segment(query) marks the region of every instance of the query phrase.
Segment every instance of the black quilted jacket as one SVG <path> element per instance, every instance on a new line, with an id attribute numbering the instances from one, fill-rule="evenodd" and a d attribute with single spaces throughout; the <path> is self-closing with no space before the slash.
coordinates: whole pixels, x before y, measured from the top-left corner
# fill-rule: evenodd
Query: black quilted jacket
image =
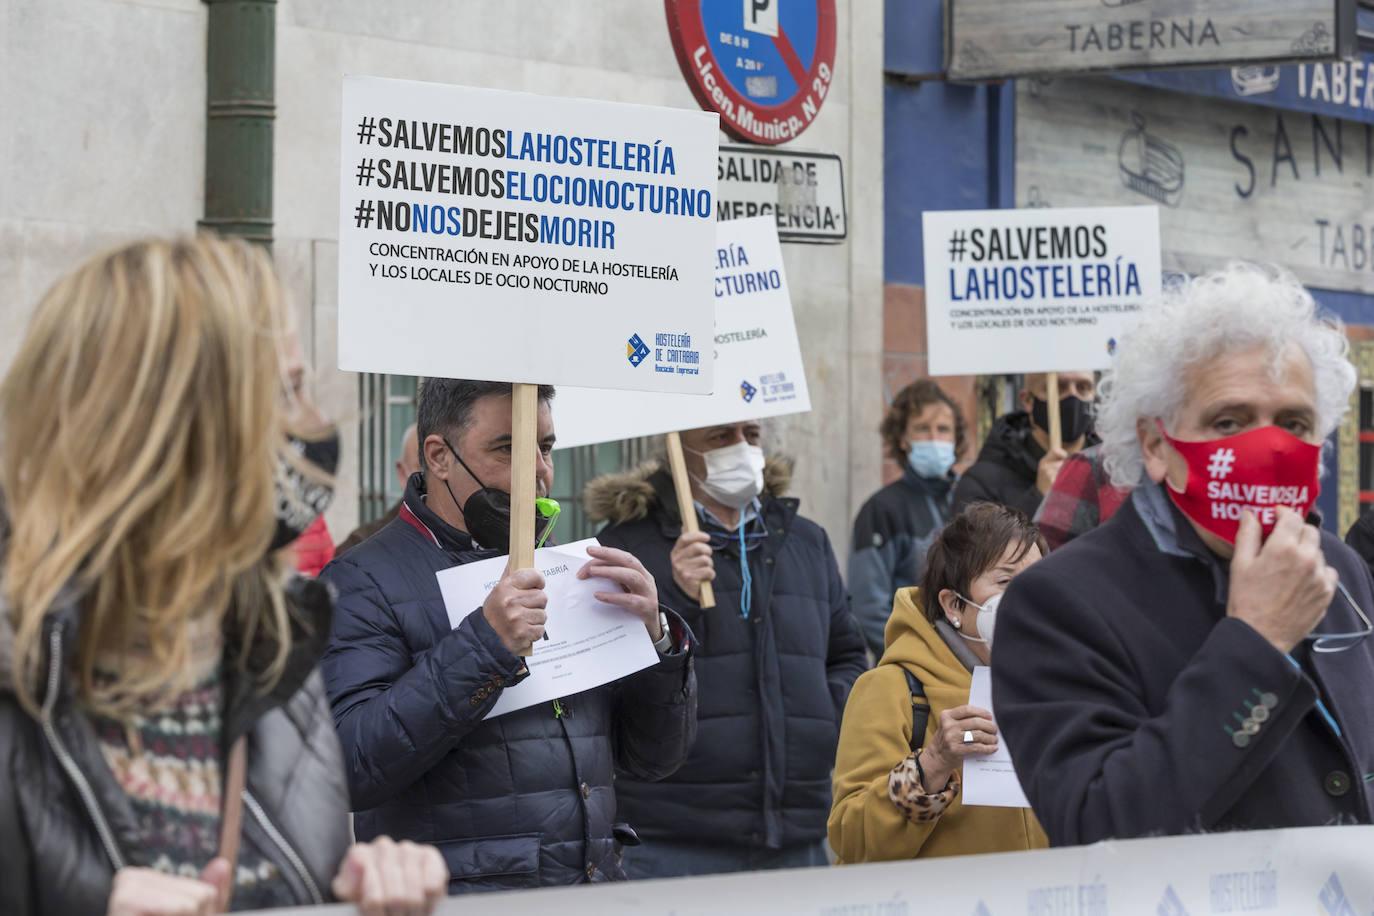
<path id="1" fill-rule="evenodd" d="M 80 614 L 70 602 L 45 622 L 46 662 L 45 685 L 37 692 L 44 709 L 39 721 L 22 709 L 13 693 L 11 624 L 6 608 L 0 603 L 0 915 L 9 916 L 104 914 L 116 868 L 152 865 L 141 846 L 133 809 L 102 758 L 89 718 L 77 706 L 71 668 Z M 232 666 L 226 667 L 225 747 L 242 734 L 248 734 L 248 766 L 244 804 L 244 835 L 279 868 L 298 904 L 329 902 L 329 885 L 348 845 L 347 792 L 341 759 L 316 665 L 329 626 L 330 602 L 327 591 L 316 582 L 296 579 L 289 594 L 302 621 L 285 675 L 269 695 L 258 695 L 251 686 L 258 656 L 250 656 L 248 677 L 238 676 Z"/>
<path id="2" fill-rule="evenodd" d="M 685 841 L 748 849 L 779 849 L 823 840 L 832 800 L 831 780 L 841 719 L 850 688 L 867 665 L 862 637 L 852 617 L 835 556 L 823 528 L 797 514 L 798 500 L 764 494 L 760 518 L 748 526 L 747 552 L 753 586 L 750 617 L 741 613 L 743 585 L 738 541 L 717 531 L 713 537 L 716 607 L 705 610 L 676 586 L 671 570 L 670 552 L 682 528 L 668 472 L 616 475 L 596 481 L 587 489 L 591 515 L 616 521 L 597 536 L 603 543 L 633 552 L 656 577 L 662 598 L 680 609 L 699 641 L 696 653 L 700 684 L 699 739 L 685 765 L 662 784 L 651 785 L 629 773 L 618 782 L 624 811 L 646 840 Z M 782 487 L 779 464 L 772 461 L 764 474 L 774 493 Z"/>
<path id="3" fill-rule="evenodd" d="M 526 677 L 523 660 L 506 650 L 478 607 L 453 629 L 435 575 L 440 570 L 496 555 L 497 551 L 476 549 L 470 537 L 446 524 L 423 503 L 419 473 L 413 477 L 404 500 L 422 525 L 399 518 L 326 568 L 320 576 L 338 588 L 338 605 L 333 632 L 322 666 L 344 752 L 360 841 L 382 833 L 436 845 L 451 869 L 450 893 L 622 880 L 613 773 L 617 767 L 647 781 L 674 773 L 684 760 L 695 733 L 696 686 L 689 649 L 664 656 L 657 665 L 611 685 L 567 698 L 561 718 L 549 702 L 485 720 L 503 688 Z M 680 633 L 682 620 L 670 615 Z"/>

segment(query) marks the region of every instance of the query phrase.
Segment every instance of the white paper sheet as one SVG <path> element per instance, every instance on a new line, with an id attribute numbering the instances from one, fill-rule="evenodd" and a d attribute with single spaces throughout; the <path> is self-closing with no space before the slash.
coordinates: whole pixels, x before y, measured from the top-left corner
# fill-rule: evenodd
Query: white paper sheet
<path id="1" fill-rule="evenodd" d="M 548 600 L 547 640 L 537 641 L 527 662 L 531 674 L 519 684 L 505 688 L 486 719 L 592 689 L 656 664 L 659 659 L 643 622 L 626 610 L 594 599 L 594 591 L 617 591 L 621 586 L 602 578 L 577 579 L 576 572 L 588 561 L 587 547 L 598 543 L 594 538 L 535 551 L 535 566 L 545 575 Z M 487 598 L 506 568 L 507 557 L 499 557 L 439 571 L 437 576 L 450 621 L 455 628 Z"/>
<path id="2" fill-rule="evenodd" d="M 1007 744 L 999 728 L 997 752 L 991 756 L 965 757 L 962 793 L 963 805 L 1015 807 L 1030 807 L 1015 772 Z M 977 666 L 973 669 L 969 705 L 983 708 L 994 713 L 990 667 Z"/>

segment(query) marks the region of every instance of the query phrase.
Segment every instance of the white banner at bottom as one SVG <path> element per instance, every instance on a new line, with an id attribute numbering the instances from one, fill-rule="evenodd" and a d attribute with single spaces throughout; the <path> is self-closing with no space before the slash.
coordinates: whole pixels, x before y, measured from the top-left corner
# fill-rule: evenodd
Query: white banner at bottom
<path id="1" fill-rule="evenodd" d="M 436 910 L 438 916 L 497 912 L 505 916 L 717 916 L 731 913 L 752 916 L 938 916 L 1201 916 L 1215 914 L 1316 914 L 1320 916 L 1371 916 L 1374 912 L 1374 825 L 1276 830 L 1106 842 L 1084 847 L 851 866 L 748 873 L 507 892 L 447 899 Z M 324 914 L 356 913 L 352 906 L 330 906 L 277 912 Z"/>

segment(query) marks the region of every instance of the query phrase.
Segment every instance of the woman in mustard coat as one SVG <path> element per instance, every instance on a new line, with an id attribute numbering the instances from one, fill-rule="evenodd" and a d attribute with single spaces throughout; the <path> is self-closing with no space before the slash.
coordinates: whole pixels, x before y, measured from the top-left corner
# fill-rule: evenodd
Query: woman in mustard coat
<path id="1" fill-rule="evenodd" d="M 828 823 L 828 838 L 840 864 L 1045 848 L 1047 839 L 1029 808 L 963 806 L 960 796 L 963 759 L 996 752 L 998 731 L 987 710 L 967 705 L 973 666 L 989 664 L 997 603 L 1011 578 L 1043 555 L 1046 545 L 1033 524 L 1020 511 L 992 503 L 976 503 L 948 523 L 930 549 L 921 587 L 899 590 L 885 633 L 885 651 L 877 667 L 861 676 L 850 694 L 843 719 L 834 774 L 834 802 Z M 924 733 L 913 740 L 913 721 L 925 720 Z"/>

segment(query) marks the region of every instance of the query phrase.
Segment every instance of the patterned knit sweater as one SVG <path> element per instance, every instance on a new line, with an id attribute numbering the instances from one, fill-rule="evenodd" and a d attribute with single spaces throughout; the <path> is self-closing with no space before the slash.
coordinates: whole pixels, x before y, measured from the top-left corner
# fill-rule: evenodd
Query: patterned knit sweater
<path id="1" fill-rule="evenodd" d="M 196 638 L 192 645 L 193 687 L 163 699 L 126 722 L 99 715 L 92 716 L 102 755 L 129 799 L 140 827 L 141 839 L 153 868 L 169 874 L 195 879 L 218 853 L 222 803 L 223 765 L 228 750 L 221 743 L 223 699 L 221 649 L 217 638 Z M 245 833 L 241 840 L 231 909 L 241 910 L 293 905 L 295 901 L 276 867 Z M 97 662 L 97 684 L 112 684 L 120 660 L 106 656 Z"/>

